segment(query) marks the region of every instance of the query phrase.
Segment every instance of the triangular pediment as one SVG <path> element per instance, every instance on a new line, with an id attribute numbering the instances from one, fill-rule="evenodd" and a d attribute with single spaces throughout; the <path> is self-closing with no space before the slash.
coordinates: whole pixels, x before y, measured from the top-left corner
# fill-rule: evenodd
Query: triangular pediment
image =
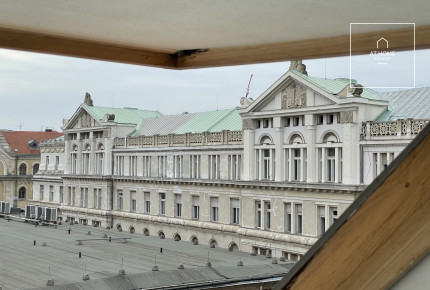
<path id="1" fill-rule="evenodd" d="M 86 110 L 84 106 L 80 106 L 64 128 L 65 130 L 72 129 L 78 129 L 96 127 L 100 127 L 101 125 L 100 121 L 95 118 L 88 110 Z"/>
<path id="2" fill-rule="evenodd" d="M 301 77 L 290 71 L 289 71 L 276 82 L 258 98 L 245 109 L 245 112 L 272 111 L 279 110 L 284 110 L 301 108 L 330 105 L 339 103 L 339 98 L 336 96 L 322 89 L 306 79 Z"/>

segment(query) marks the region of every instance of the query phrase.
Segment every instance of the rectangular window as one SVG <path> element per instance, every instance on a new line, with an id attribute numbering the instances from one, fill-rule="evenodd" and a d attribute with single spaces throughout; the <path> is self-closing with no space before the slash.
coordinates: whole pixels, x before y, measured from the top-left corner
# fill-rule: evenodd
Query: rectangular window
<path id="1" fill-rule="evenodd" d="M 119 210 L 123 210 L 123 191 L 119 189 L 117 191 L 118 198 L 117 205 L 117 209 Z"/>
<path id="2" fill-rule="evenodd" d="M 174 177 L 177 178 L 181 178 L 182 176 L 183 157 L 182 155 L 175 155 L 173 156 L 174 160 L 174 164 L 173 162 L 174 167 L 173 169 L 174 173 Z"/>
<path id="3" fill-rule="evenodd" d="M 81 154 L 83 155 L 83 174 L 89 174 L 90 172 L 90 153 L 85 153 Z"/>
<path id="4" fill-rule="evenodd" d="M 317 115 L 317 125 L 322 125 L 324 121 L 324 116 L 323 115 L 319 115 L 318 117 Z"/>
<path id="5" fill-rule="evenodd" d="M 49 166 L 49 156 L 46 156 L 45 170 L 48 170 Z"/>
<path id="6" fill-rule="evenodd" d="M 209 155 L 208 158 L 209 158 L 208 163 L 208 173 L 209 179 L 219 179 L 220 177 L 220 155 Z"/>
<path id="7" fill-rule="evenodd" d="M 336 163 L 335 154 L 335 148 L 327 148 L 327 181 L 330 182 L 334 182 L 335 180 L 335 173 L 336 175 L 335 166 L 335 161 Z"/>
<path id="8" fill-rule="evenodd" d="M 88 205 L 88 188 L 81 188 L 80 205 L 82 207 L 87 207 Z"/>
<path id="9" fill-rule="evenodd" d="M 199 219 L 199 206 L 200 208 L 199 200 L 199 196 L 193 196 L 192 199 L 192 218 L 195 219 Z"/>
<path id="10" fill-rule="evenodd" d="M 285 126 L 288 127 L 292 126 L 291 125 L 291 118 L 286 118 L 285 122 Z"/>
<path id="11" fill-rule="evenodd" d="M 295 204 L 295 209 L 296 227 L 296 233 L 298 234 L 302 234 L 302 205 L 300 204 Z"/>
<path id="12" fill-rule="evenodd" d="M 71 205 L 72 193 L 72 189 L 69 185 L 68 190 L 68 198 L 67 205 L 71 206 L 69 205 Z"/>
<path id="13" fill-rule="evenodd" d="M 301 149 L 293 149 L 293 156 L 294 154 L 293 161 L 293 180 L 298 181 L 300 181 L 301 175 L 300 177 L 301 169 Z"/>
<path id="14" fill-rule="evenodd" d="M 270 230 L 271 226 L 271 206 L 270 202 L 265 202 L 264 204 L 265 222 L 265 228 L 266 230 Z"/>
<path id="15" fill-rule="evenodd" d="M 60 157 L 58 156 L 56 156 L 55 166 L 55 170 L 58 170 L 60 159 Z"/>
<path id="16" fill-rule="evenodd" d="M 328 116 L 327 114 L 327 124 L 333 124 L 334 122 L 334 115 L 333 114 L 329 114 Z"/>
<path id="17" fill-rule="evenodd" d="M 49 193 L 49 201 L 52 202 L 54 198 L 54 186 L 50 186 Z"/>
<path id="18" fill-rule="evenodd" d="M 150 192 L 144 192 L 144 212 L 149 214 L 150 212 Z"/>
<path id="19" fill-rule="evenodd" d="M 136 191 L 130 191 L 130 211 L 135 212 L 136 212 L 137 208 Z"/>
<path id="20" fill-rule="evenodd" d="M 218 197 L 211 197 L 210 199 L 211 213 L 210 211 L 211 217 L 211 221 L 213 221 L 217 222 L 219 219 L 218 213 L 219 213 L 218 201 Z"/>
<path id="21" fill-rule="evenodd" d="M 326 229 L 325 208 L 325 206 L 317 206 L 317 232 L 318 236 L 320 236 L 325 233 Z"/>
<path id="22" fill-rule="evenodd" d="M 200 155 L 190 155 L 190 178 L 200 178 Z"/>
<path id="23" fill-rule="evenodd" d="M 291 207 L 291 203 L 286 203 L 284 204 L 285 208 L 285 215 L 284 228 L 285 232 L 290 233 L 292 232 L 292 216 Z"/>
<path id="24" fill-rule="evenodd" d="M 94 188 L 93 191 L 93 208 L 97 208 L 97 201 L 98 203 L 97 197 L 97 193 L 98 189 Z"/>
<path id="25" fill-rule="evenodd" d="M 329 226 L 331 226 L 338 218 L 338 211 L 337 207 L 329 207 L 329 215 L 330 219 L 329 222 Z"/>
<path id="26" fill-rule="evenodd" d="M 181 217 L 182 215 L 182 207 L 181 194 L 175 194 L 175 217 Z"/>
<path id="27" fill-rule="evenodd" d="M 239 199 L 230 199 L 231 218 L 231 223 L 234 224 L 239 224 L 240 222 L 240 206 Z"/>
<path id="28" fill-rule="evenodd" d="M 159 214 L 161 215 L 165 215 L 166 213 L 166 194 L 164 193 L 159 193 Z"/>
<path id="29" fill-rule="evenodd" d="M 40 200 L 43 201 L 44 199 L 44 185 L 40 185 Z"/>
<path id="30" fill-rule="evenodd" d="M 98 152 L 100 153 L 96 153 L 96 174 L 101 175 L 105 174 L 104 173 L 104 153 Z"/>
<path id="31" fill-rule="evenodd" d="M 77 172 L 77 153 L 72 153 L 71 156 L 71 172 L 72 174 L 76 174 Z"/>
<path id="32" fill-rule="evenodd" d="M 298 117 L 294 117 L 294 122 L 293 126 L 300 126 L 300 119 L 302 118 Z"/>
<path id="33" fill-rule="evenodd" d="M 167 167 L 167 156 L 158 156 L 158 177 L 166 177 Z"/>
<path id="34" fill-rule="evenodd" d="M 76 198 L 76 187 L 72 187 L 72 200 L 71 205 L 74 206 L 75 206 Z"/>
<path id="35" fill-rule="evenodd" d="M 143 176 L 146 177 L 150 177 L 151 175 L 151 156 L 143 156 Z"/>
<path id="36" fill-rule="evenodd" d="M 270 149 L 264 149 L 263 152 L 263 179 L 271 179 L 271 172 L 270 168 L 271 166 Z"/>
<path id="37" fill-rule="evenodd" d="M 263 122 L 263 128 L 269 128 L 270 121 L 268 120 L 270 119 L 264 119 Z"/>
<path id="38" fill-rule="evenodd" d="M 63 203 L 64 201 L 63 190 L 63 186 L 60 186 L 59 189 L 59 197 L 60 203 Z"/>
<path id="39" fill-rule="evenodd" d="M 129 156 L 129 176 L 137 176 L 137 156 Z"/>
<path id="40" fill-rule="evenodd" d="M 228 169 L 229 179 L 234 180 L 240 180 L 240 176 L 241 160 L 241 155 L 228 155 Z"/>
<path id="41" fill-rule="evenodd" d="M 102 189 L 98 189 L 97 196 L 97 209 L 101 209 L 102 207 Z"/>
<path id="42" fill-rule="evenodd" d="M 260 201 L 256 201 L 255 204 L 255 215 L 256 219 L 255 222 L 256 228 L 262 228 L 262 210 L 261 205 L 262 207 L 262 202 Z"/>

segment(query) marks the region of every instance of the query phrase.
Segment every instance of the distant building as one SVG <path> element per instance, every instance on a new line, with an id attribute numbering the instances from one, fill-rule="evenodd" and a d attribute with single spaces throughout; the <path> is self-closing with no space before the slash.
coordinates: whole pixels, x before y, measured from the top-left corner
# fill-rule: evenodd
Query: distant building
<path id="1" fill-rule="evenodd" d="M 117 230 L 177 239 L 268 255 L 283 256 L 292 260 L 298 260 L 376 176 L 389 164 L 430 120 L 430 89 L 425 88 L 385 93 L 378 93 L 355 84 L 349 87 L 349 79 L 325 79 L 308 76 L 302 62 L 293 62 L 290 70 L 257 99 L 241 99 L 241 108 L 209 112 L 164 116 L 157 112 L 126 108 L 122 109 L 97 107 L 87 98 L 64 127 L 64 138 L 41 143 L 42 157 L 41 169 L 34 179 L 34 204 L 59 207 L 63 220 L 96 226 L 111 227 Z M 43 164 L 46 157 L 59 159 L 59 166 Z"/>
<path id="2" fill-rule="evenodd" d="M 2 130 L 0 133 L 0 200 L 10 202 L 12 206 L 14 197 L 18 197 L 18 207 L 24 208 L 28 200 L 33 198 L 32 193 L 33 188 L 31 179 L 35 173 L 39 170 L 40 160 L 40 143 L 42 140 L 55 138 L 63 134 L 55 131 L 44 132 L 32 131 L 12 131 Z"/>

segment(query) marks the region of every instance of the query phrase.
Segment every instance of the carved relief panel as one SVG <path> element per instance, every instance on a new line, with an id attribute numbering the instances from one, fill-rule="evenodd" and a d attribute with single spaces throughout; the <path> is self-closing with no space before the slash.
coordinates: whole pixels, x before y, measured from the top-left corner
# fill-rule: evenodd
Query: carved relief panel
<path id="1" fill-rule="evenodd" d="M 297 83 L 294 83 L 288 87 L 282 92 L 281 105 L 281 109 L 306 107 L 307 106 L 306 101 L 306 87 L 303 86 Z"/>

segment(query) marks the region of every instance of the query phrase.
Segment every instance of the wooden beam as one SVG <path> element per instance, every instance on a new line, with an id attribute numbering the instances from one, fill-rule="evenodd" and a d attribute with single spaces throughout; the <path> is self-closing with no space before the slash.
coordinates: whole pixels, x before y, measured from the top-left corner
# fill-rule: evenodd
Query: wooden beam
<path id="1" fill-rule="evenodd" d="M 10 49 L 29 51 L 33 52 L 54 54 L 58 55 L 75 57 L 132 64 L 152 66 L 166 68 L 175 68 L 175 62 L 174 56 L 170 54 L 149 50 L 93 41 L 45 34 L 34 32 L 16 30 L 0 27 L 0 47 Z"/>
<path id="2" fill-rule="evenodd" d="M 340 56 L 346 56 L 350 54 L 350 36 L 347 35 L 333 37 L 262 45 L 224 48 L 203 50 L 189 55 L 178 56 L 177 61 L 177 67 L 182 69 L 187 68 L 193 68 L 212 67 L 230 65 L 237 65 L 255 63 L 262 63 L 302 59 L 322 58 Z M 352 50 L 352 55 L 367 54 L 376 49 L 376 41 L 382 37 L 389 40 L 389 49 L 397 51 L 413 49 L 413 29 L 410 28 L 358 34 L 352 36 L 353 43 Z M 421 49 L 430 48 L 430 26 L 422 26 L 416 28 L 416 49 Z"/>
<path id="3" fill-rule="evenodd" d="M 389 287 L 425 255 L 430 251 L 430 172 L 430 156 L 427 151 L 430 146 L 430 129 L 428 125 L 395 160 L 363 193 L 347 210 L 330 229 L 278 285 L 273 289 L 385 289 Z"/>

